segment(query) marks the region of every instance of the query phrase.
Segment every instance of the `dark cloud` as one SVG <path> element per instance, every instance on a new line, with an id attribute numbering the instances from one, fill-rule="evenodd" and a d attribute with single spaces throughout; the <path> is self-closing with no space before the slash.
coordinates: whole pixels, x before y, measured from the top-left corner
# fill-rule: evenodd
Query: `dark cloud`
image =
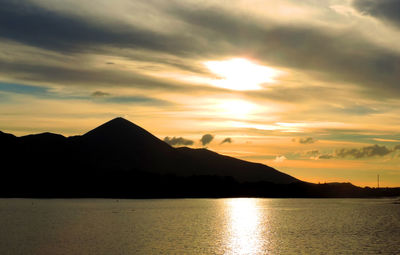
<path id="1" fill-rule="evenodd" d="M 182 86 L 176 85 L 170 82 L 140 74 L 132 71 L 128 72 L 117 70 L 107 70 L 95 69 L 87 70 L 79 68 L 69 67 L 50 66 L 48 65 L 16 63 L 8 63 L 0 61 L 0 74 L 9 75 L 7 74 L 12 73 L 14 77 L 26 80 L 41 82 L 50 82 L 64 85 L 107 86 L 111 85 L 116 87 L 121 86 L 133 86 L 138 88 L 153 89 L 162 88 L 170 90 L 175 90 L 186 89 Z"/>
<path id="2" fill-rule="evenodd" d="M 336 150 L 335 155 L 340 158 L 351 157 L 353 157 L 357 159 L 362 158 L 368 158 L 376 156 L 384 156 L 389 154 L 394 151 L 393 150 L 393 149 L 388 148 L 385 146 L 380 146 L 376 144 L 372 146 L 363 147 L 358 149 L 352 148 L 354 149 L 347 149 L 343 148 L 338 150 Z"/>
<path id="3" fill-rule="evenodd" d="M 150 48 L 154 50 L 179 51 L 179 45 L 165 44 L 169 41 L 165 36 L 146 30 L 141 29 L 134 26 L 116 22 L 112 20 L 108 20 L 108 22 L 99 22 L 86 17 L 58 12 L 47 9 L 28 1 L 2 0 L 0 11 L 0 36 L 6 38 L 43 48 L 64 51 L 80 51 L 101 45 L 119 46 L 145 48 Z"/>
<path id="4" fill-rule="evenodd" d="M 98 98 L 99 101 L 96 102 L 100 102 L 109 103 L 126 104 L 149 105 L 152 106 L 170 106 L 174 105 L 174 104 L 168 101 L 150 97 L 138 95 L 139 96 L 113 96 Z"/>
<path id="5" fill-rule="evenodd" d="M 195 72 L 203 73 L 204 69 L 190 64 L 193 60 L 231 56 L 253 56 L 261 61 L 272 65 L 298 69 L 329 82 L 340 84 L 354 83 L 365 89 L 367 95 L 375 97 L 381 96 L 396 97 L 400 94 L 398 83 L 398 74 L 400 70 L 400 55 L 393 50 L 384 48 L 369 41 L 362 34 L 352 30 L 332 30 L 316 26 L 278 24 L 273 21 L 261 21 L 250 14 L 239 11 L 232 11 L 215 6 L 183 4 L 179 2 L 172 3 L 166 8 L 153 5 L 172 19 L 178 20 L 182 25 L 177 31 L 158 32 L 114 19 L 101 16 L 96 18 L 52 10 L 49 6 L 45 8 L 28 1 L 2 0 L 0 11 L 0 38 L 61 52 L 101 53 L 107 55 L 117 52 L 124 57 L 130 54 L 123 50 L 133 49 L 145 52 L 150 52 L 154 55 L 173 55 L 182 59 L 164 61 L 166 64 Z M 62 80 L 70 83 L 81 82 L 85 85 L 85 80 L 95 81 L 101 84 L 130 85 L 146 88 L 160 87 L 166 89 L 173 89 L 180 86 L 154 79 L 133 73 L 98 70 L 65 70 L 57 72 L 50 67 L 42 71 L 40 66 L 28 66 L 21 62 L 12 67 L 0 63 L 0 68 L 15 78 L 35 81 L 52 82 Z M 379 0 L 373 1 L 355 2 L 356 6 L 364 6 L 372 13 L 382 13 L 394 20 L 396 16 L 394 12 L 398 5 L 394 1 Z M 381 6 L 392 5 L 393 14 Z M 376 4 L 381 1 L 386 4 Z"/>
<path id="6" fill-rule="evenodd" d="M 37 47 L 65 53 L 93 52 L 95 53 L 107 51 L 105 48 L 148 50 L 160 53 L 171 54 L 177 56 L 203 57 L 218 52 L 222 53 L 223 47 L 210 48 L 210 38 L 205 39 L 199 34 L 190 32 L 186 33 L 172 31 L 171 33 L 160 32 L 150 29 L 141 27 L 129 22 L 125 22 L 120 19 L 105 16 L 98 13 L 97 14 L 102 16 L 80 15 L 51 9 L 51 6 L 44 6 L 30 1 L 16 0 L 1 0 L 0 17 L 0 38 L 8 39 Z M 214 46 L 226 44 L 227 43 L 218 39 L 214 42 Z M 188 67 L 191 65 L 175 63 L 177 66 Z M 154 2 L 148 4 L 154 4 L 151 8 L 157 8 Z M 171 3 L 170 9 L 175 8 L 173 3 Z M 92 13 L 96 14 L 95 9 Z"/>
<path id="7" fill-rule="evenodd" d="M 232 143 L 232 139 L 228 137 L 229 138 L 225 138 L 220 144 L 228 143 Z"/>
<path id="8" fill-rule="evenodd" d="M 305 138 L 301 138 L 299 139 L 299 143 L 304 144 L 311 144 L 316 142 L 317 141 L 313 138 L 311 137 L 307 137 Z"/>
<path id="9" fill-rule="evenodd" d="M 328 30 L 316 27 L 309 27 L 298 25 L 279 25 L 272 22 L 262 24 L 251 17 L 242 15 L 236 15 L 220 9 L 191 10 L 181 10 L 174 13 L 181 19 L 192 25 L 203 37 L 212 38 L 212 42 L 222 40 L 226 42 L 222 52 L 227 51 L 231 54 L 242 54 L 253 55 L 257 58 L 276 65 L 290 67 L 303 70 L 325 80 L 337 83 L 352 82 L 361 86 L 368 91 L 375 91 L 374 96 L 382 95 L 393 96 L 394 91 L 398 97 L 399 92 L 397 75 L 400 70 L 400 58 L 399 54 L 371 43 L 359 32 L 343 30 Z"/>
<path id="10" fill-rule="evenodd" d="M 100 91 L 96 91 L 92 93 L 91 96 L 96 97 L 100 97 L 109 96 L 110 94 L 106 92 Z"/>
<path id="11" fill-rule="evenodd" d="M 205 136 L 204 134 L 200 140 L 200 142 L 201 142 L 203 146 L 205 146 L 211 142 L 213 140 L 214 136 L 210 134 L 205 134 Z"/>
<path id="12" fill-rule="evenodd" d="M 388 21 L 397 26 L 400 27 L 400 0 L 354 0 L 353 4 L 355 8 L 365 15 L 373 16 L 383 20 Z"/>
<path id="13" fill-rule="evenodd" d="M 334 155 L 330 154 L 322 154 L 318 156 L 318 159 L 329 159 L 334 158 Z"/>
<path id="14" fill-rule="evenodd" d="M 400 145 L 397 145 L 392 148 L 375 144 L 376 145 L 361 147 L 363 148 L 344 148 L 338 149 L 333 153 L 322 153 L 318 150 L 314 150 L 306 152 L 305 155 L 310 156 L 315 159 L 322 159 L 343 158 L 353 158 L 357 159 L 366 158 L 371 158 L 377 156 L 382 157 L 390 154 L 396 152 L 394 151 L 400 150 Z"/>
<path id="15" fill-rule="evenodd" d="M 311 144 L 316 142 L 317 140 L 311 137 L 306 137 L 302 138 L 293 138 L 292 140 L 293 142 L 297 142 L 301 144 Z"/>
<path id="16" fill-rule="evenodd" d="M 310 156 L 311 158 L 312 159 L 316 159 L 314 160 L 321 159 L 330 159 L 336 157 L 332 154 L 328 153 L 322 153 L 318 150 L 313 150 L 305 152 L 305 153 L 306 156 Z"/>
<path id="17" fill-rule="evenodd" d="M 187 139 L 186 139 L 182 137 L 173 137 L 171 138 L 167 136 L 167 137 L 164 138 L 164 142 L 165 142 L 173 146 L 177 146 L 182 145 L 189 146 L 194 144 L 194 141 Z"/>
<path id="18" fill-rule="evenodd" d="M 99 68 L 86 69 L 82 69 L 78 67 L 66 67 L 35 64 L 23 63 L 8 63 L 0 60 L 0 74 L 6 77 L 11 75 L 15 79 L 24 80 L 28 82 L 41 82 L 72 86 L 83 86 L 87 87 L 91 86 L 100 87 L 126 87 L 137 88 L 147 90 L 162 90 L 182 92 L 188 91 L 197 92 L 220 92 L 227 90 L 205 85 L 198 85 L 194 86 L 185 82 L 173 81 L 141 74 L 132 70 L 127 71 L 121 70 L 97 69 Z"/>

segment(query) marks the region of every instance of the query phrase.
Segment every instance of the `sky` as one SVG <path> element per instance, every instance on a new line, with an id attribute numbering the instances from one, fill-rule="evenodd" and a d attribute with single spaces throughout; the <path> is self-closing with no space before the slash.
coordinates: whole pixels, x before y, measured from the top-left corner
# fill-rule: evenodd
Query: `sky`
<path id="1" fill-rule="evenodd" d="M 49 131 L 67 136 L 82 134 L 115 117 L 121 116 L 133 122 L 174 146 L 204 147 L 222 154 L 266 164 L 302 180 L 313 182 L 350 182 L 356 185 L 376 187 L 379 173 L 381 186 L 400 186 L 400 0 L 272 0 L 268 1 L 148 0 L 99 0 L 95 1 L 63 0 L 0 0 L 0 130 L 20 136 Z"/>

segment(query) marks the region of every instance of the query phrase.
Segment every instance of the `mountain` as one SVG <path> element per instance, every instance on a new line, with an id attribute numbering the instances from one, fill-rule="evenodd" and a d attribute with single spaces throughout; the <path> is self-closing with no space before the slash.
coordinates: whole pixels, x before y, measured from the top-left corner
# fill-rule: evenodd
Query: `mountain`
<path id="1" fill-rule="evenodd" d="M 0 193 L 12 193 L 49 195 L 56 194 L 85 194 L 98 193 L 106 195 L 110 192 L 116 192 L 109 187 L 116 187 L 129 193 L 137 188 L 133 185 L 144 186 L 143 182 L 152 185 L 152 179 L 165 184 L 166 178 L 198 178 L 206 176 L 242 183 L 246 182 L 265 181 L 273 183 L 286 184 L 299 181 L 295 178 L 265 165 L 249 162 L 218 154 L 206 149 L 174 148 L 142 128 L 123 118 L 115 118 L 80 136 L 65 137 L 57 134 L 46 133 L 17 137 L 13 135 L 0 132 L 0 153 L 2 165 L 1 175 L 7 180 L 7 185 L 0 187 Z"/>
<path id="2" fill-rule="evenodd" d="M 292 183 L 300 180 L 278 171 L 275 169 L 265 165 L 257 163 L 254 163 L 219 154 L 206 149 L 193 149 L 185 147 L 182 147 L 175 149 L 180 155 L 185 167 L 183 168 L 187 173 L 192 175 L 200 173 L 204 175 L 212 175 L 231 176 L 241 182 L 249 182 L 266 181 L 274 183 Z M 191 164 L 192 162 L 196 162 L 195 165 Z"/>
<path id="3" fill-rule="evenodd" d="M 116 118 L 92 130 L 81 136 L 74 136 L 71 143 L 78 153 L 76 157 L 89 168 L 101 170 L 107 168 L 116 170 L 137 171 L 145 171 L 159 173 L 165 173 L 167 170 L 167 166 L 171 165 L 171 160 L 173 157 L 175 150 L 169 145 L 142 128 L 123 118 Z"/>
<path id="4" fill-rule="evenodd" d="M 79 151 L 79 155 L 87 155 L 79 161 L 83 161 L 90 164 L 90 168 L 102 169 L 109 168 L 123 169 L 127 171 L 142 171 L 160 174 L 172 174 L 180 176 L 205 175 L 230 176 L 241 182 L 248 181 L 268 181 L 276 183 L 290 183 L 298 180 L 265 165 L 252 163 L 221 155 L 205 149 L 178 148 L 174 148 L 159 139 L 140 127 L 122 118 L 116 118 L 88 132 L 82 136 L 73 138 L 74 142 L 75 151 Z"/>
<path id="5" fill-rule="evenodd" d="M 2 183 L 0 187 L 0 197 L 118 197 L 122 198 L 169 197 L 226 197 L 249 196 L 272 197 L 360 197 L 400 195 L 400 189 L 366 189 L 347 184 L 327 185 L 306 183 L 266 165 L 250 162 L 219 154 L 206 149 L 175 148 L 162 141 L 147 131 L 123 118 L 116 118 L 82 135 L 67 137 L 58 134 L 44 133 L 18 137 L 0 131 L 0 174 Z"/>

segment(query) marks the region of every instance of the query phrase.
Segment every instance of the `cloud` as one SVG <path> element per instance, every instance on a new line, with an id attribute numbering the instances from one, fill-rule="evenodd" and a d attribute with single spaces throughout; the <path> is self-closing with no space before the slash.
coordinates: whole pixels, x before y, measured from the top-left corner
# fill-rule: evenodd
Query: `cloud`
<path id="1" fill-rule="evenodd" d="M 111 94 L 106 92 L 100 91 L 96 91 L 92 93 L 91 96 L 96 97 L 101 97 L 108 96 Z"/>
<path id="2" fill-rule="evenodd" d="M 363 148 L 343 148 L 335 150 L 335 152 L 331 153 L 322 153 L 317 150 L 306 152 L 306 155 L 310 155 L 312 159 L 324 159 L 341 158 L 345 158 L 349 157 L 357 159 L 367 158 L 371 158 L 376 156 L 381 157 L 388 155 L 395 152 L 395 151 L 400 150 L 400 145 L 397 145 L 392 148 L 375 144 L 376 145 L 361 147 Z"/>
<path id="3" fill-rule="evenodd" d="M 235 49 L 251 53 L 259 59 L 277 65 L 294 68 L 308 72 L 312 72 L 314 76 L 334 82 L 348 82 L 355 83 L 364 89 L 387 94 L 381 89 L 383 85 L 392 91 L 396 91 L 397 95 L 400 91 L 397 86 L 397 80 L 396 75 L 400 58 L 399 54 L 391 50 L 375 44 L 366 38 L 361 32 L 335 29 L 330 30 L 299 24 L 295 26 L 279 24 L 272 22 L 261 24 L 254 18 L 248 17 L 244 20 L 243 15 L 216 8 L 211 10 L 207 9 L 183 10 L 174 13 L 181 19 L 197 28 L 201 34 L 207 35 L 215 41 L 225 41 L 226 45 L 223 51 Z M 314 53 L 318 46 L 318 54 Z"/>
<path id="4" fill-rule="evenodd" d="M 187 139 L 186 139 L 182 137 L 173 137 L 171 138 L 167 136 L 167 137 L 164 138 L 164 142 L 165 142 L 173 146 L 177 146 L 182 145 L 189 146 L 194 144 L 194 141 Z"/>
<path id="5" fill-rule="evenodd" d="M 142 105 L 159 106 L 170 106 L 174 105 L 173 103 L 160 99 L 145 96 L 139 95 L 135 96 L 115 96 L 103 97 L 97 98 L 102 102 L 107 103 L 128 104 L 138 104 Z"/>
<path id="6" fill-rule="evenodd" d="M 375 145 L 358 148 L 344 148 L 338 149 L 333 153 L 322 153 L 318 150 L 314 150 L 306 152 L 305 154 L 311 156 L 310 158 L 315 160 L 320 159 L 344 158 L 351 157 L 356 159 L 367 158 L 371 158 L 377 156 L 382 157 L 394 152 L 397 150 L 400 150 L 400 145 L 396 145 L 395 147 L 391 148 L 385 146 L 381 146 L 376 144 Z"/>
<path id="7" fill-rule="evenodd" d="M 317 140 L 311 137 L 306 137 L 302 138 L 293 138 L 292 140 L 293 142 L 297 142 L 301 144 L 311 144 L 316 142 Z"/>
<path id="8" fill-rule="evenodd" d="M 274 162 L 279 163 L 281 163 L 287 159 L 284 155 L 279 155 L 281 156 L 276 156 L 276 159 L 275 157 Z"/>
<path id="9" fill-rule="evenodd" d="M 162 14 L 159 19 L 166 19 L 166 15 L 184 25 L 179 27 L 181 33 L 164 33 L 122 21 L 114 17 L 106 25 L 98 22 L 94 17 L 74 14 L 54 10 L 27 2 L 4 0 L 0 11 L 2 36 L 7 38 L 47 49 L 81 51 L 91 48 L 95 49 L 102 46 L 118 46 L 124 48 L 153 50 L 170 54 L 195 57 L 199 54 L 214 55 L 224 55 L 242 51 L 260 55 L 261 59 L 298 68 L 320 70 L 342 74 L 340 78 L 370 80 L 370 74 L 377 75 L 379 70 L 373 70 L 385 64 L 385 71 L 395 66 L 400 57 L 365 41 L 360 34 L 344 32 L 345 37 L 340 37 L 340 32 L 328 33 L 322 29 L 307 27 L 299 25 L 295 26 L 277 24 L 273 22 L 262 23 L 252 16 L 243 20 L 243 15 L 232 12 L 227 8 L 216 7 L 212 8 L 206 5 L 195 8 L 189 4 L 174 3 L 168 8 L 149 4 L 149 8 L 155 8 Z M 318 45 L 320 54 L 312 54 Z M 373 73 L 363 72 L 365 68 Z M 196 33 L 183 33 L 196 30 Z M 209 43 L 205 42 L 203 38 L 208 38 Z M 45 26 L 47 29 L 37 29 Z M 98 12 L 98 16 L 105 15 Z M 357 50 L 352 49 L 357 45 Z M 281 54 L 276 54 L 277 49 Z M 348 67 L 353 67 L 350 72 Z"/>
<path id="10" fill-rule="evenodd" d="M 388 21 L 395 25 L 400 27 L 400 1 L 396 0 L 354 0 L 353 3 L 354 7 L 359 10 L 362 14 L 367 15 L 374 16 L 374 17 Z"/>
<path id="11" fill-rule="evenodd" d="M 313 138 L 311 137 L 307 137 L 305 138 L 301 138 L 299 139 L 299 143 L 304 144 L 311 144 L 316 142 L 317 141 Z"/>
<path id="12" fill-rule="evenodd" d="M 385 146 L 380 146 L 376 144 L 372 146 L 368 146 L 357 149 L 344 149 L 346 148 L 339 149 L 335 151 L 335 155 L 340 158 L 351 157 L 353 157 L 357 159 L 362 158 L 368 158 L 376 156 L 384 156 L 389 154 L 394 151 L 392 150 L 394 149 L 390 149 Z"/>
<path id="13" fill-rule="evenodd" d="M 322 154 L 318 156 L 318 159 L 329 159 L 334 158 L 334 155 L 330 154 Z"/>
<path id="14" fill-rule="evenodd" d="M 200 140 L 200 142 L 201 142 L 203 146 L 205 146 L 211 142 L 214 138 L 214 136 L 210 134 L 205 134 L 205 136 L 204 134 Z"/>
<path id="15" fill-rule="evenodd" d="M 229 138 L 225 138 L 220 144 L 228 143 L 232 143 L 232 139 L 228 137 Z"/>
<path id="16" fill-rule="evenodd" d="M 84 69 L 72 66 L 67 66 L 67 67 L 43 64 L 17 63 L 2 61 L 0 60 L 0 75 L 8 76 L 11 74 L 14 78 L 36 82 L 42 82 L 79 87 L 79 86 L 90 87 L 88 86 L 117 87 L 134 87 L 148 90 L 157 89 L 162 89 L 172 91 L 186 91 L 199 88 L 175 81 L 173 82 L 145 75 L 138 72 L 132 71 L 127 72 L 123 70 L 106 70 L 97 68 L 89 69 Z"/>
<path id="17" fill-rule="evenodd" d="M 0 10 L 0 29 L 2 36 L 17 41 L 38 47 L 63 51 L 82 51 L 86 48 L 92 48 L 101 45 L 117 45 L 127 47 L 142 47 L 151 48 L 155 50 L 162 50 L 179 51 L 178 45 L 175 46 L 166 42 L 170 42 L 166 36 L 152 31 L 138 28 L 131 24 L 109 20 L 109 22 L 99 22 L 93 17 L 73 14 L 51 9 L 51 5 L 46 8 L 28 1 L 24 1 L 2 0 L 2 7 Z"/>
<path id="18" fill-rule="evenodd" d="M 111 7 L 109 13 L 104 13 L 101 8 L 95 8 L 80 1 L 72 1 L 67 3 L 48 4 L 44 1 L 21 1 L 3 0 L 0 12 L 0 34 L 3 39 L 38 48 L 75 56 L 97 54 L 122 57 L 128 60 L 139 59 L 131 51 L 141 52 L 143 58 L 155 63 L 164 63 L 179 69 L 204 74 L 204 68 L 199 68 L 198 59 L 213 59 L 245 54 L 250 57 L 255 56 L 262 63 L 298 70 L 325 81 L 342 84 L 353 83 L 366 91 L 375 91 L 367 95 L 375 97 L 385 96 L 394 97 L 399 95 L 398 77 L 400 58 L 398 51 L 377 44 L 371 40 L 367 40 L 362 32 L 326 26 L 321 27 L 313 25 L 311 20 L 293 25 L 289 22 L 280 23 L 267 15 L 261 19 L 255 15 L 241 10 L 238 2 L 227 7 L 213 3 L 203 4 L 175 1 L 167 5 L 159 2 L 149 1 L 145 3 L 141 1 L 133 1 L 127 6 L 136 8 L 121 8 L 127 3 L 119 0 L 115 4 L 115 9 L 123 12 L 116 15 Z M 19 63 L 0 63 L 0 70 L 11 78 L 31 81 L 52 82 L 61 81 L 65 84 L 78 84 L 87 87 L 87 79 L 93 84 L 120 86 L 121 85 L 148 88 L 174 89 L 174 83 L 149 78 L 131 71 L 101 70 L 68 70 L 74 68 L 59 68 L 58 72 L 50 65 L 41 65 L 41 61 L 30 66 L 23 61 Z M 399 16 L 395 13 L 397 2 L 386 0 L 368 1 L 356 1 L 355 5 L 369 13 L 382 13 L 393 20 Z M 154 12 L 159 19 L 144 22 L 139 18 L 148 11 Z M 160 29 L 175 23 L 174 29 Z M 85 7 L 80 11 L 70 11 L 75 7 Z M 355 108 L 356 113 L 367 109 Z M 305 3 L 302 7 L 307 8 Z"/>
<path id="19" fill-rule="evenodd" d="M 260 5 L 263 15 L 251 8 L 241 8 L 240 1 L 233 1 L 226 5 L 210 1 L 174 1 L 170 2 L 129 0 L 102 1 L 95 5 L 83 1 L 71 0 L 67 1 L 35 0 L 20 1 L 2 0 L 0 11 L 0 48 L 7 49 L 0 57 L 0 80 L 24 84 L 34 84 L 53 91 L 62 91 L 64 86 L 73 87 L 69 91 L 80 93 L 97 103 L 107 103 L 163 105 L 160 101 L 149 99 L 153 95 L 178 101 L 183 105 L 192 104 L 185 98 L 204 93 L 204 98 L 218 96 L 216 92 L 228 92 L 206 85 L 193 86 L 189 77 L 202 78 L 211 76 L 201 64 L 207 60 L 220 60 L 236 57 L 245 57 L 273 68 L 282 69 L 286 74 L 277 79 L 277 84 L 265 85 L 269 89 L 243 92 L 229 92 L 233 95 L 255 100 L 267 99 L 290 102 L 294 110 L 276 112 L 276 118 L 291 118 L 295 122 L 321 118 L 347 123 L 355 120 L 337 118 L 337 114 L 369 115 L 377 113 L 373 103 L 365 104 L 364 96 L 378 98 L 383 96 L 399 97 L 398 75 L 400 70 L 400 52 L 398 47 L 388 47 L 387 41 L 392 41 L 397 35 L 390 30 L 383 29 L 389 38 L 381 36 L 371 39 L 374 27 L 366 32 L 363 21 L 371 19 L 357 16 L 343 17 L 327 8 L 328 2 L 310 2 L 282 1 L 300 9 L 316 9 L 321 16 L 305 16 L 299 23 L 293 15 L 276 17 L 269 13 L 274 12 L 275 3 Z M 395 1 L 382 0 L 370 1 L 354 1 L 362 7 L 365 14 L 395 20 L 382 6 L 389 3 L 393 5 Z M 53 92 L 29 92 L 33 95 L 43 94 L 59 99 Z M 103 90 L 112 94 L 107 96 L 93 94 L 91 98 L 89 93 Z M 146 96 L 116 96 L 122 91 Z M 382 23 L 376 23 L 377 29 L 384 28 Z M 147 15 L 158 19 L 141 19 Z M 310 144 L 316 140 L 305 141 L 301 144 Z M 320 105 L 315 106 L 314 101 L 323 101 Z M 389 104 L 390 99 L 382 101 L 382 104 Z M 181 74 L 187 78 L 179 81 Z M 362 125 L 370 128 L 365 120 Z M 270 10 L 264 16 L 264 8 Z M 300 106 L 297 102 L 307 102 Z M 208 114 L 203 112 L 201 118 Z"/>
<path id="20" fill-rule="evenodd" d="M 314 160 L 323 159 L 330 159 L 336 157 L 332 154 L 328 153 L 322 153 L 318 150 L 312 150 L 304 153 L 304 155 L 311 157 L 309 158 Z"/>
<path id="21" fill-rule="evenodd" d="M 312 151 L 307 151 L 306 150 L 305 155 L 309 156 L 314 157 L 318 156 L 320 154 L 319 150 L 310 150 Z"/>

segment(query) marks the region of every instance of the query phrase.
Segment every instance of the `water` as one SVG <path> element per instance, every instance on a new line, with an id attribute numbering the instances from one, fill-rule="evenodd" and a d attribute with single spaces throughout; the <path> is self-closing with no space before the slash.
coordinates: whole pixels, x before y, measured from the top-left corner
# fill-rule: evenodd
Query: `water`
<path id="1" fill-rule="evenodd" d="M 262 199 L 241 198 L 237 199 L 117 200 L 96 199 L 50 200 L 28 199 L 0 199 L 0 254 L 49 254 L 53 255 L 62 254 L 214 254 L 400 254 L 400 204 L 395 204 L 393 199 Z"/>

